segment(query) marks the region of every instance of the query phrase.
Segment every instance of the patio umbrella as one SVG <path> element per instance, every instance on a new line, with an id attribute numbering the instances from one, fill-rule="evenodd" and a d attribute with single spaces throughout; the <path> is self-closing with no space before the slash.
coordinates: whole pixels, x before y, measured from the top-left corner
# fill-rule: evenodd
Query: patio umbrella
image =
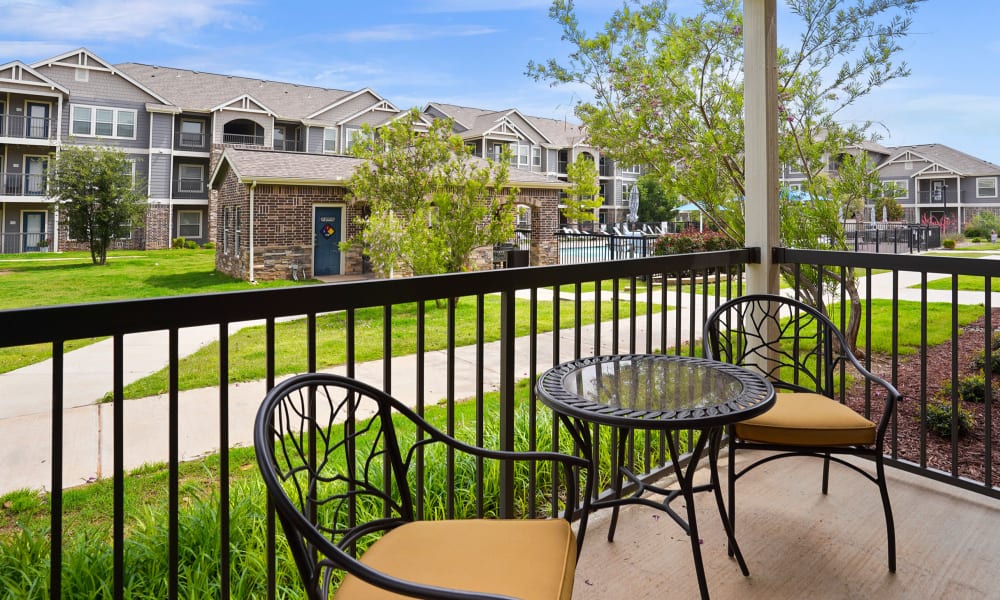
<path id="1" fill-rule="evenodd" d="M 639 193 L 637 185 L 632 185 L 629 195 L 628 202 L 629 211 L 627 219 L 629 223 L 636 223 L 638 220 L 638 215 Z"/>

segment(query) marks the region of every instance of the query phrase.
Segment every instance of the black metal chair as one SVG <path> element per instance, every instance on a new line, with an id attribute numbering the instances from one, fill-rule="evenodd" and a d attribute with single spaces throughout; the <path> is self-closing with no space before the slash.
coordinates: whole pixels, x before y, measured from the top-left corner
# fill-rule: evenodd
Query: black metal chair
<path id="1" fill-rule="evenodd" d="M 267 394 L 256 416 L 254 440 L 258 464 L 310 600 L 327 599 L 336 587 L 336 598 L 399 598 L 397 594 L 411 597 L 453 599 L 537 598 L 567 600 L 571 597 L 578 547 L 570 522 L 578 492 L 579 469 L 589 467 L 585 459 L 552 452 L 507 452 L 473 447 L 442 433 L 390 395 L 354 379 L 330 374 L 303 374 L 280 383 Z M 424 502 L 429 494 L 442 492 L 423 480 L 434 467 L 454 472 L 494 460 L 500 469 L 520 460 L 533 461 L 538 472 L 548 469 L 560 485 L 566 507 L 564 518 L 422 520 L 432 509 Z M 486 505 L 484 514 L 495 514 L 495 506 Z M 460 452 L 471 456 L 469 463 L 459 460 Z M 338 588 L 336 572 L 344 576 Z"/>
<path id="2" fill-rule="evenodd" d="M 827 317 L 814 308 L 796 300 L 774 295 L 747 295 L 722 304 L 707 319 L 702 339 L 706 357 L 744 366 L 760 372 L 772 382 L 778 392 L 775 405 L 763 414 L 735 425 L 729 430 L 728 487 L 730 521 L 735 526 L 735 481 L 753 468 L 784 456 L 815 456 L 824 458 L 822 493 L 828 493 L 830 461 L 847 466 L 876 484 L 880 493 L 884 511 L 888 543 L 888 568 L 893 573 L 896 568 L 894 524 L 883 464 L 885 435 L 900 394 L 890 383 L 868 371 L 852 353 L 843 335 Z M 882 407 L 874 406 L 873 411 L 880 414 L 876 424 L 838 400 L 838 385 L 852 377 L 862 376 L 873 388 L 885 391 Z M 735 452 L 742 449 L 776 451 L 752 462 L 736 471 Z M 874 460 L 875 474 L 843 459 L 839 455 L 856 455 Z"/>

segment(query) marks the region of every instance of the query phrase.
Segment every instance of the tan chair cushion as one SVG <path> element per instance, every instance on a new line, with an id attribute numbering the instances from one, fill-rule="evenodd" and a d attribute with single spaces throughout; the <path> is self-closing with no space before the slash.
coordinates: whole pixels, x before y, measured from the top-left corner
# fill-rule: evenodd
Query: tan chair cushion
<path id="1" fill-rule="evenodd" d="M 847 406 L 820 394 L 810 393 L 777 393 L 775 404 L 767 412 L 735 425 L 736 435 L 742 440 L 797 446 L 845 446 L 875 443 L 876 427 L 874 423 L 860 415 Z"/>
<path id="2" fill-rule="evenodd" d="M 577 552 L 575 536 L 568 522 L 563 519 L 531 520 L 483 520 L 420 521 L 406 524 L 387 533 L 363 554 L 361 561 L 371 567 L 400 579 L 454 589 L 496 593 L 524 599 L 571 600 Z M 373 587 L 349 574 L 342 583 L 335 597 L 340 600 L 357 598 L 374 599 L 405 598 Z"/>

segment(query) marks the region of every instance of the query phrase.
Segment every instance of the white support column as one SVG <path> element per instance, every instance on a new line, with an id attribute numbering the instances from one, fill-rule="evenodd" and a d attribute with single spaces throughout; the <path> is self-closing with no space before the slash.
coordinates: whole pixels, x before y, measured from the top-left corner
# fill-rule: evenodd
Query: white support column
<path id="1" fill-rule="evenodd" d="M 744 0 L 744 33 L 745 55 L 744 69 L 745 153 L 745 183 L 746 187 L 745 210 L 745 242 L 747 247 L 759 247 L 761 251 L 760 263 L 748 266 L 747 293 L 779 293 L 778 269 L 772 260 L 771 249 L 779 244 L 778 180 L 779 176 L 777 106 L 777 67 L 776 0 Z"/>

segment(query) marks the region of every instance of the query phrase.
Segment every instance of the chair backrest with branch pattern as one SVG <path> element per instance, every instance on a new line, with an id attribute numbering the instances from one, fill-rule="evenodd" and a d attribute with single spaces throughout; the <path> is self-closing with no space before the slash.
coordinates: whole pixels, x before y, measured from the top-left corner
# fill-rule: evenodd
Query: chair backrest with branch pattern
<path id="1" fill-rule="evenodd" d="M 303 580 L 328 588 L 331 568 L 344 568 L 337 560 L 356 555 L 384 532 L 414 519 L 414 504 L 406 474 L 414 453 L 433 436 L 417 433 L 424 441 L 410 445 L 404 456 L 399 445 L 393 414 L 405 416 L 421 432 L 425 424 L 415 413 L 384 392 L 348 378 L 325 374 L 311 374 L 284 381 L 268 394 L 259 410 L 254 438 L 258 462 Z M 317 561 L 317 551 L 326 558 Z"/>
<path id="2" fill-rule="evenodd" d="M 792 299 L 779 296 L 757 294 L 739 297 L 718 307 L 707 319 L 703 337 L 706 356 L 755 370 L 767 377 L 777 388 L 801 392 L 815 392 L 834 398 L 837 366 L 848 360 L 849 347 L 841 333 L 827 317 L 813 307 Z"/>

